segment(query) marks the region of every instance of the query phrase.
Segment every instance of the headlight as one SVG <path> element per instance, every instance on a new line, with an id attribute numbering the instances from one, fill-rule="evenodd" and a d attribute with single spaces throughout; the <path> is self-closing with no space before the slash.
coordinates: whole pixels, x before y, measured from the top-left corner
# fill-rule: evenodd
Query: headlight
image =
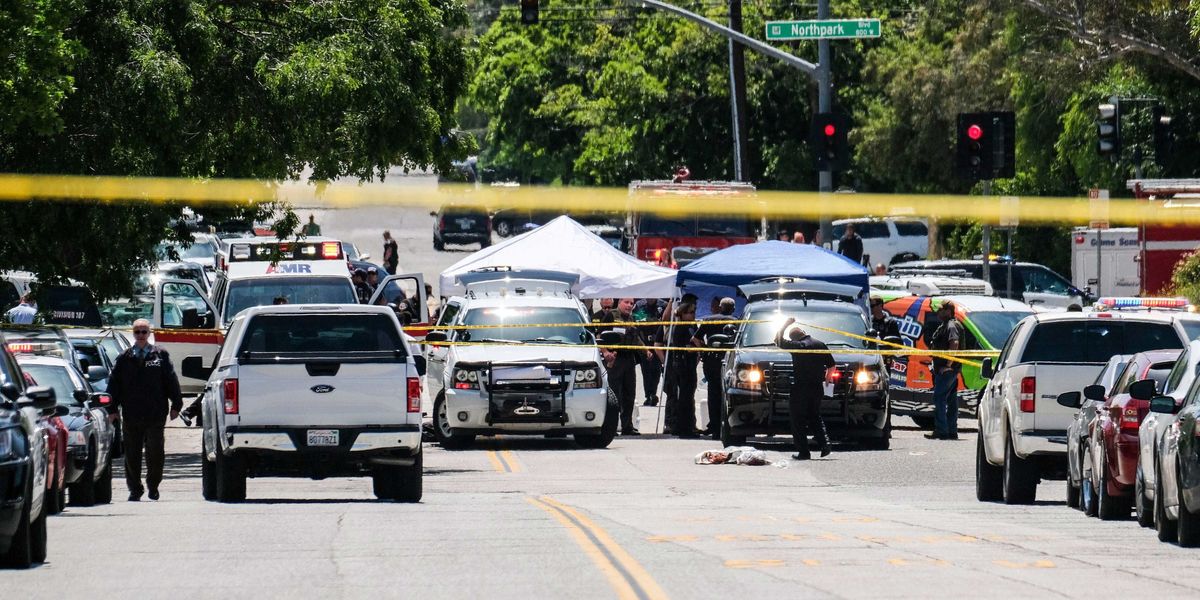
<path id="1" fill-rule="evenodd" d="M 601 378 L 597 368 L 577 369 L 574 374 L 575 388 L 579 389 L 598 388 L 601 382 Z"/>
<path id="2" fill-rule="evenodd" d="M 87 440 L 83 431 L 68 431 L 68 446 L 86 446 Z"/>
<path id="3" fill-rule="evenodd" d="M 453 373 L 453 387 L 456 389 L 462 389 L 466 390 L 475 389 L 479 389 L 479 372 L 474 370 L 460 369 L 456 368 Z"/>
<path id="4" fill-rule="evenodd" d="M 857 371 L 855 375 L 855 384 L 858 389 L 875 389 L 879 388 L 882 382 L 882 378 L 879 372 L 874 370 L 869 370 L 864 368 Z"/>
<path id="5" fill-rule="evenodd" d="M 760 390 L 763 378 L 763 373 L 757 366 L 751 365 L 738 365 L 735 370 L 735 375 L 734 388 L 750 390 Z"/>
<path id="6" fill-rule="evenodd" d="M 0 429 L 0 460 L 7 460 L 16 456 L 21 446 L 21 429 L 14 427 L 8 427 L 10 428 Z"/>

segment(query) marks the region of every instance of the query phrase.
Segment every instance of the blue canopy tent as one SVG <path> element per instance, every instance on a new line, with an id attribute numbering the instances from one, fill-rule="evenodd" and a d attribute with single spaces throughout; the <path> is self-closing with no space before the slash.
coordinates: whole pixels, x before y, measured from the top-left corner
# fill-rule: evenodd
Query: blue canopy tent
<path id="1" fill-rule="evenodd" d="M 741 313 L 746 299 L 737 296 L 737 287 L 761 279 L 773 277 L 787 277 L 861 287 L 864 295 L 869 291 L 869 276 L 866 268 L 838 254 L 817 246 L 777 241 L 765 241 L 752 244 L 735 245 L 709 254 L 681 268 L 676 277 L 676 285 L 685 293 L 694 293 L 699 298 L 697 315 L 708 314 L 712 297 L 734 297 L 738 302 L 737 313 Z"/>

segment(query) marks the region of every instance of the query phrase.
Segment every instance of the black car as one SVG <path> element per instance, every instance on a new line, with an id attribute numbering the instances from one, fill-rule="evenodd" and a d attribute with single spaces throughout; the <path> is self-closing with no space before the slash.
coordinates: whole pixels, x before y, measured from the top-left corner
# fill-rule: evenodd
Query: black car
<path id="1" fill-rule="evenodd" d="M 827 394 L 821 406 L 821 414 L 831 432 L 857 439 L 865 446 L 884 450 L 890 446 L 891 426 L 886 369 L 882 357 L 858 352 L 870 349 L 873 344 L 842 332 L 864 337 L 872 336 L 865 311 L 857 304 L 812 294 L 810 298 L 757 300 L 748 292 L 751 302 L 746 305 L 745 320 L 727 346 L 721 339 L 717 343 L 730 348 L 724 359 L 724 416 L 721 429 L 721 441 L 726 446 L 743 444 L 749 436 L 791 433 L 788 403 L 792 382 L 792 356 L 775 345 L 775 335 L 790 316 L 813 337 L 827 344 L 836 363 L 836 375 L 826 381 Z M 812 282 L 800 285 L 812 287 Z"/>
<path id="2" fill-rule="evenodd" d="M 1155 413 L 1175 415 L 1172 423 L 1167 429 L 1160 445 L 1154 467 L 1157 473 L 1154 503 L 1154 517 L 1159 539 L 1163 541 L 1177 540 L 1180 546 L 1191 547 L 1200 546 L 1200 379 L 1193 382 L 1179 407 L 1172 396 L 1157 396 L 1151 400 L 1150 410 Z"/>
<path id="3" fill-rule="evenodd" d="M 48 463 L 48 453 L 44 433 L 33 416 L 55 410 L 55 394 L 51 389 L 43 387 L 26 387 L 24 376 L 8 351 L 0 347 L 0 561 L 6 566 L 25 568 L 45 560 L 47 548 L 46 533 L 47 500 L 45 492 Z"/>
<path id="4" fill-rule="evenodd" d="M 481 208 L 449 205 L 443 207 L 438 211 L 430 213 L 435 219 L 433 231 L 433 247 L 439 251 L 444 250 L 446 244 L 462 244 L 479 243 L 481 248 L 487 248 L 491 243 L 491 228 L 490 217 L 487 211 Z"/>

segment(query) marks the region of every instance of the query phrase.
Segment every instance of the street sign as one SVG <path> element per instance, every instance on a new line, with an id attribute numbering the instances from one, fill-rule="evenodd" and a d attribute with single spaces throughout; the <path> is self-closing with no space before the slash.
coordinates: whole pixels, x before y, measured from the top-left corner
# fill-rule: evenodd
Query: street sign
<path id="1" fill-rule="evenodd" d="M 1089 198 L 1089 211 L 1090 215 L 1089 228 L 1094 229 L 1108 229 L 1110 225 L 1109 222 L 1109 191 L 1105 189 L 1090 188 L 1088 196 Z"/>
<path id="2" fill-rule="evenodd" d="M 841 19 L 836 20 L 774 21 L 767 21 L 766 26 L 766 40 L 773 41 L 807 40 L 820 39 L 843 39 L 880 37 L 881 33 L 880 19 Z"/>
<path id="3" fill-rule="evenodd" d="M 1019 226 L 1019 214 L 1020 204 L 1019 197 L 1011 196 L 1004 196 L 1000 198 L 1000 213 L 998 223 L 999 228 L 1014 228 Z"/>

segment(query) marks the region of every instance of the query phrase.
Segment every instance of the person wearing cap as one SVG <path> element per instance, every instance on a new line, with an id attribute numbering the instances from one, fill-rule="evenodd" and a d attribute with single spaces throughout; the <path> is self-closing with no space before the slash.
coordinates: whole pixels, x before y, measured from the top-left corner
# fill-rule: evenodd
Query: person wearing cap
<path id="1" fill-rule="evenodd" d="M 369 287 L 372 293 L 372 295 L 379 285 L 378 276 L 378 268 L 371 266 L 366 269 L 366 283 Z"/>
<path id="2" fill-rule="evenodd" d="M 359 303 L 364 304 L 369 303 L 372 295 L 372 291 L 370 287 L 366 282 L 366 271 L 360 268 L 353 270 L 352 279 L 358 299 Z"/>
<path id="3" fill-rule="evenodd" d="M 775 344 L 782 349 L 799 351 L 791 353 L 793 377 L 788 406 L 796 460 L 807 460 L 811 458 L 807 436 L 811 433 L 818 444 L 822 457 L 831 454 L 831 447 L 823 420 L 820 415 L 820 407 L 824 394 L 824 385 L 829 369 L 834 368 L 836 364 L 826 344 L 814 338 L 799 327 L 793 327 L 795 319 L 789 317 L 776 335 Z"/>
<path id="4" fill-rule="evenodd" d="M 934 431 L 924 436 L 929 439 L 948 440 L 957 440 L 958 398 L 958 381 L 961 363 L 938 356 L 934 356 L 932 362 L 934 377 L 933 397 L 934 403 Z M 958 350 L 964 335 L 962 325 L 955 319 L 955 305 L 949 301 L 943 301 L 936 311 L 940 324 L 935 330 L 930 343 L 930 350 L 945 352 Z"/>
<path id="5" fill-rule="evenodd" d="M 720 429 L 723 418 L 723 387 L 721 373 L 723 358 L 723 352 L 709 350 L 701 353 L 701 365 L 707 388 L 707 408 L 709 420 L 706 432 L 715 439 L 720 439 Z M 702 347 L 709 347 L 711 336 L 723 334 L 726 326 L 722 324 L 708 324 L 704 322 L 732 320 L 736 304 L 734 299 L 729 297 L 714 297 L 711 301 L 710 308 L 711 314 L 699 319 L 701 323 L 697 329 L 695 337 L 696 345 Z"/>
<path id="6" fill-rule="evenodd" d="M 870 299 L 872 323 L 872 328 L 879 339 L 886 339 L 892 337 L 900 338 L 901 336 L 899 325 L 899 321 L 884 309 L 885 301 L 881 298 L 875 297 Z"/>

